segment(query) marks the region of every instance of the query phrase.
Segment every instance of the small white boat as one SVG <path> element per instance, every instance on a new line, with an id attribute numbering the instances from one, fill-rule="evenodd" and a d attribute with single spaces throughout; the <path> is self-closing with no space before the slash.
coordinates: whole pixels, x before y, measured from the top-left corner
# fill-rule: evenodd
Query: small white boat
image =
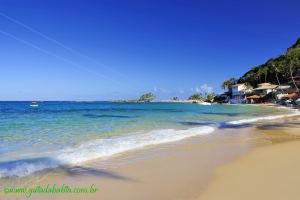
<path id="1" fill-rule="evenodd" d="M 207 102 L 198 102 L 198 104 L 203 105 L 213 105 L 211 103 Z"/>
<path id="2" fill-rule="evenodd" d="M 33 107 L 38 107 L 39 105 L 38 106 L 37 102 L 32 102 L 30 106 Z"/>

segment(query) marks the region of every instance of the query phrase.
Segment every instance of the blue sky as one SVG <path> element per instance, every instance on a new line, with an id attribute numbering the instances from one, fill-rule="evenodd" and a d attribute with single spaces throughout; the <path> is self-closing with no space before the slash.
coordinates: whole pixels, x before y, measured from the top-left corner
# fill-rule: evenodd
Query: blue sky
<path id="1" fill-rule="evenodd" d="M 34 1 L 0 0 L 0 100 L 104 100 L 124 98 L 137 98 L 141 93 L 150 91 L 155 93 L 159 99 L 165 99 L 174 96 L 185 98 L 196 91 L 209 90 L 213 89 L 216 93 L 221 92 L 220 86 L 222 81 L 230 77 L 239 77 L 253 66 L 264 63 L 267 59 L 280 55 L 300 37 L 300 1 L 252 0 L 246 1 L 216 1 L 200 0 L 196 1 L 132 0 L 101 0 L 97 1 L 85 0 L 52 0 Z"/>

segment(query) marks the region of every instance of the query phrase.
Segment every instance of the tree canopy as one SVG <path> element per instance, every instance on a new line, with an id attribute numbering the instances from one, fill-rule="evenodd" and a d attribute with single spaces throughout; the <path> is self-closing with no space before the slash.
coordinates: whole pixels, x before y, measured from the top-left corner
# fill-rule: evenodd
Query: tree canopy
<path id="1" fill-rule="evenodd" d="M 222 87 L 221 85 L 222 89 L 223 89 L 226 90 L 224 89 L 230 90 L 231 89 L 230 86 L 234 84 L 235 84 L 236 80 L 235 78 L 231 78 L 223 82 Z"/>
<path id="2" fill-rule="evenodd" d="M 187 99 L 192 100 L 204 100 L 204 96 L 203 98 L 202 95 L 199 93 L 197 93 L 192 95 Z"/>
<path id="3" fill-rule="evenodd" d="M 279 85 L 283 83 L 288 83 L 297 88 L 296 84 L 294 82 L 293 78 L 296 74 L 296 73 L 300 68 L 300 37 L 296 43 L 287 49 L 286 53 L 274 58 L 269 59 L 266 63 L 254 67 L 243 75 L 237 82 L 247 82 L 251 84 L 251 85 L 255 87 L 259 84 L 264 82 L 268 82 Z"/>
<path id="4" fill-rule="evenodd" d="M 176 96 L 172 98 L 172 100 L 177 101 L 180 99 Z"/>
<path id="5" fill-rule="evenodd" d="M 146 102 L 151 102 L 155 100 L 155 97 L 153 93 L 149 92 L 150 93 L 146 93 L 140 96 L 139 101 Z"/>

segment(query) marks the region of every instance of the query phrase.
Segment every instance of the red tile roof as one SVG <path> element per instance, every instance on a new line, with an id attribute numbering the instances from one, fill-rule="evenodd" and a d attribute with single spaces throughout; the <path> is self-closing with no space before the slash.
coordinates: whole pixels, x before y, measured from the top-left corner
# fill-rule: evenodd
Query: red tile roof
<path id="1" fill-rule="evenodd" d="M 292 94 L 288 94 L 289 99 L 290 98 L 294 98 L 298 96 L 298 94 L 296 93 L 290 93 Z"/>
<path id="2" fill-rule="evenodd" d="M 253 96 L 248 96 L 247 99 L 257 99 L 262 98 L 260 96 L 256 95 L 251 95 Z"/>

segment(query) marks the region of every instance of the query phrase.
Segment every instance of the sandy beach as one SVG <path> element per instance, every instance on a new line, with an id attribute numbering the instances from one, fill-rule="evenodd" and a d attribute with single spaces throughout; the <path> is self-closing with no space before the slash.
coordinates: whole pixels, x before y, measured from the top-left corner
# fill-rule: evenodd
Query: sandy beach
<path id="1" fill-rule="evenodd" d="M 300 195 L 299 187 L 300 183 L 300 177 L 299 173 L 300 163 L 300 159 L 298 155 L 300 148 L 300 142 L 290 142 L 272 145 L 267 147 L 257 148 L 247 155 L 236 161 L 219 168 L 215 174 L 215 178 L 204 193 L 204 194 L 200 196 L 199 200 L 204 200 L 229 199 L 233 200 L 244 199 L 251 199 L 264 200 L 268 199 L 277 200 L 287 199 L 291 200 L 295 200 L 299 199 Z"/>
<path id="2" fill-rule="evenodd" d="M 67 184 L 68 186 L 85 187 L 93 185 L 99 190 L 94 194 L 33 194 L 30 199 L 105 199 L 109 200 L 122 199 L 201 199 L 269 199 L 297 199 L 300 195 L 298 188 L 300 177 L 298 171 L 300 164 L 298 153 L 300 149 L 299 117 L 291 117 L 269 121 L 263 121 L 238 128 L 226 128 L 217 130 L 215 134 L 203 137 L 194 137 L 178 142 L 155 146 L 117 156 L 113 159 L 89 163 L 85 166 L 68 169 L 62 169 L 38 181 L 32 181 L 27 185 Z M 24 196 L 6 195 L 4 199 L 24 199 Z"/>
<path id="3" fill-rule="evenodd" d="M 286 199 L 293 200 L 299 199 L 300 195 L 299 187 L 300 183 L 300 176 L 299 172 L 300 164 L 300 159 L 298 154 L 300 150 L 300 143 L 299 139 L 300 135 L 299 126 L 299 118 L 295 117 L 264 123 L 259 123 L 255 129 L 259 132 L 263 133 L 267 140 L 271 140 L 272 144 L 256 148 L 252 150 L 247 154 L 236 160 L 219 168 L 214 174 L 213 180 L 209 185 L 206 191 L 200 196 L 199 200 L 232 199 L 259 199 L 263 200 L 268 199 L 276 200 Z"/>
<path id="4" fill-rule="evenodd" d="M 0 11 L 0 58 L 1 62 L 0 95 L 0 200 L 253 200 L 300 200 L 300 96 L 300 11 L 300 1 L 291 1 L 284 3 L 269 0 L 263 1 L 172 1 L 168 0 L 152 1 L 59 0 L 28 1 L 2 0 Z"/>
<path id="5" fill-rule="evenodd" d="M 228 162 L 248 151 L 255 143 L 251 138 L 255 140 L 254 136 L 245 138 L 244 132 L 238 132 L 232 129 L 226 129 L 219 133 L 218 132 L 212 136 L 196 137 L 164 145 L 158 145 L 137 151 L 130 152 L 116 157 L 108 161 L 100 161 L 89 163 L 83 167 L 59 170 L 58 172 L 38 181 L 31 181 L 28 186 L 54 184 L 60 185 L 63 183 L 69 186 L 84 187 L 94 184 L 99 190 L 96 194 L 52 194 L 32 195 L 31 199 L 67 199 L 83 199 L 120 199 L 195 199 L 204 191 L 216 168 L 224 163 Z M 25 196 L 14 196 L 8 197 L 8 194 L 5 199 L 23 199 Z"/>

